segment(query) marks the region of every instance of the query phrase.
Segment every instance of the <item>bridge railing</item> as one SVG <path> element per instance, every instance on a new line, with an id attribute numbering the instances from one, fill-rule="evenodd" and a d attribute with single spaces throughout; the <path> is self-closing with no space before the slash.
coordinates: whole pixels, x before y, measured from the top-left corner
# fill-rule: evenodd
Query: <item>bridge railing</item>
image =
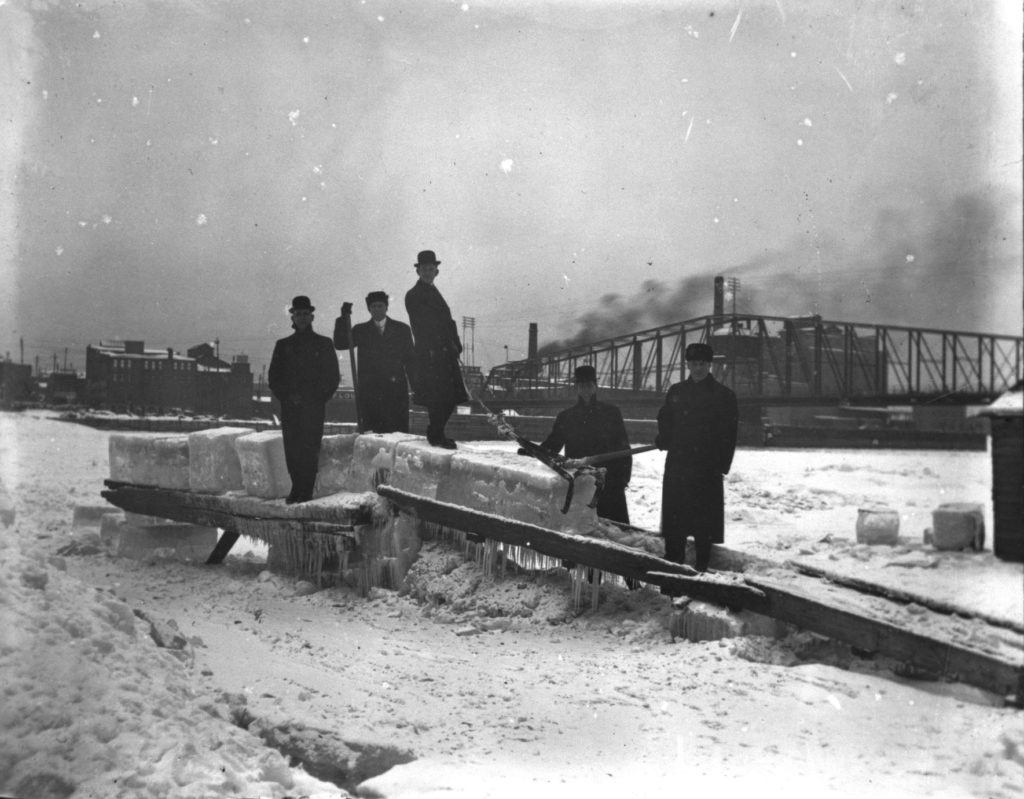
<path id="1" fill-rule="evenodd" d="M 700 317 L 495 366 L 484 385 L 490 394 L 507 398 L 546 397 L 571 395 L 574 369 L 581 364 L 594 365 L 602 388 L 658 394 L 685 377 L 684 349 L 693 342 L 709 343 L 716 353 L 712 373 L 740 396 L 765 399 L 843 401 L 941 401 L 963 403 L 989 401 L 1024 377 L 1024 337 L 824 320 L 819 317 L 779 317 L 748 314 Z"/>

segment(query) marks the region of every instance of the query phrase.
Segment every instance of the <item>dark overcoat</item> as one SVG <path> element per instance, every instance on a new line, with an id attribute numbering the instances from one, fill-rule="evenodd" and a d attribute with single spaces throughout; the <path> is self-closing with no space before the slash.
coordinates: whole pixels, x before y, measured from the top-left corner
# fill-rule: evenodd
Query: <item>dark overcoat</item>
<path id="1" fill-rule="evenodd" d="M 413 366 L 413 342 L 410 326 L 387 317 L 383 334 L 372 320 L 352 326 L 350 342 L 344 316 L 335 321 L 333 340 L 336 349 L 346 350 L 353 346 L 357 351 L 357 366 L 359 417 L 364 430 L 382 433 L 393 432 L 409 432 L 409 388 Z"/>
<path id="2" fill-rule="evenodd" d="M 281 404 L 282 435 L 288 470 L 292 480 L 293 492 L 306 497 L 311 496 L 317 471 L 320 446 L 323 433 L 326 403 L 332 397 L 341 380 L 336 352 L 330 338 L 314 333 L 311 327 L 276 341 L 268 373 L 268 383 L 271 391 Z"/>
<path id="3" fill-rule="evenodd" d="M 664 404 L 659 411 L 657 445 L 667 451 L 662 491 L 662 533 L 666 540 L 666 554 L 670 559 L 677 546 L 692 535 L 699 545 L 724 542 L 724 509 L 723 476 L 729 472 L 735 452 L 738 426 L 738 407 L 735 394 L 710 375 L 700 382 L 689 380 L 674 384 L 668 390 Z"/>
<path id="4" fill-rule="evenodd" d="M 621 412 L 616 406 L 602 402 L 593 397 L 587 402 L 581 396 L 575 405 L 561 411 L 556 417 L 551 434 L 541 443 L 542 448 L 558 454 L 564 447 L 567 458 L 578 458 L 630 449 L 629 441 Z M 625 491 L 631 477 L 632 457 L 627 456 L 601 465 L 606 468 L 605 486 L 598 500 L 597 511 L 601 517 L 625 523 L 629 522 Z"/>
<path id="5" fill-rule="evenodd" d="M 542 442 L 541 447 L 558 454 L 564 447 L 566 457 L 573 459 L 630 449 L 629 441 L 621 412 L 616 406 L 600 401 L 595 397 L 588 401 L 579 398 L 576 404 L 558 413 L 551 434 Z M 633 458 L 627 457 L 600 464 L 607 469 L 605 485 L 610 488 L 622 488 L 629 484 Z"/>
<path id="6" fill-rule="evenodd" d="M 469 399 L 463 380 L 459 360 L 462 348 L 455 323 L 448 305 L 436 287 L 420 280 L 405 295 L 405 304 L 413 334 L 415 355 L 413 380 L 414 400 L 419 405 L 456 405 Z"/>

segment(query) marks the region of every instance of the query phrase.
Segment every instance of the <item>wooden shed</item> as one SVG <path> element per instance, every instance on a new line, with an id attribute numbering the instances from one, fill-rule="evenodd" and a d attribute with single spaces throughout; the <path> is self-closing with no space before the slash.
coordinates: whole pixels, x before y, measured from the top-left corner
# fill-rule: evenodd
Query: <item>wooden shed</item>
<path id="1" fill-rule="evenodd" d="M 1024 381 L 1021 381 L 978 414 L 989 418 L 991 431 L 993 517 L 994 525 L 993 548 L 995 555 L 1002 560 L 1024 562 Z"/>

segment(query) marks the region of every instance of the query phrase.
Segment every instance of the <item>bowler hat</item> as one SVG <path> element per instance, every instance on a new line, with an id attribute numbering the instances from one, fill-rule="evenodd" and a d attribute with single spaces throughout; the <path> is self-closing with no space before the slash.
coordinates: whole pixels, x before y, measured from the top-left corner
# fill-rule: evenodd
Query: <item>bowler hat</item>
<path id="1" fill-rule="evenodd" d="M 591 383 L 596 383 L 597 381 L 596 370 L 592 365 L 586 364 L 575 368 L 574 375 L 575 382 L 580 383 L 584 382 Z"/>
<path id="2" fill-rule="evenodd" d="M 684 357 L 686 361 L 692 361 L 705 362 L 709 363 L 713 362 L 713 350 L 709 345 L 700 343 L 693 343 L 686 346 Z"/>
<path id="3" fill-rule="evenodd" d="M 427 265 L 439 265 L 442 261 L 437 260 L 434 251 L 429 250 L 425 250 L 418 253 L 417 258 L 417 263 L 413 266 L 417 267 Z"/>
<path id="4" fill-rule="evenodd" d="M 311 304 L 309 297 L 304 295 L 299 295 L 294 297 L 289 311 L 294 312 L 298 310 L 307 310 L 311 312 L 315 311 L 315 308 Z"/>
<path id="5" fill-rule="evenodd" d="M 381 291 L 371 291 L 366 297 L 366 302 L 367 306 L 376 302 L 381 302 L 385 304 L 389 303 L 387 292 Z"/>

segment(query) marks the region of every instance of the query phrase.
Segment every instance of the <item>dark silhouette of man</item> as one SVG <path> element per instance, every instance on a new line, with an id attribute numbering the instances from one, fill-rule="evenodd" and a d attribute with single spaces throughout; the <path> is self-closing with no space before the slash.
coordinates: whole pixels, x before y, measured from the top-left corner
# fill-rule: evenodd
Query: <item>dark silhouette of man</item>
<path id="1" fill-rule="evenodd" d="M 730 470 L 736 446 L 738 426 L 738 406 L 734 392 L 717 381 L 710 373 L 713 357 L 713 349 L 705 344 L 689 344 L 684 355 L 689 374 L 687 380 L 671 385 L 658 415 L 657 447 L 667 451 L 663 481 L 661 531 L 665 541 L 666 559 L 684 564 L 687 538 L 694 537 L 696 553 L 695 566 L 698 571 L 707 571 L 713 543 L 724 542 L 724 499 L 723 478 Z"/>
<path id="2" fill-rule="evenodd" d="M 454 320 L 448 305 L 434 284 L 440 263 L 432 250 L 419 251 L 415 266 L 419 280 L 405 295 L 405 302 L 414 340 L 414 402 L 425 407 L 428 414 L 427 440 L 431 445 L 451 449 L 456 449 L 456 442 L 446 436 L 445 429 L 448 420 L 458 404 L 468 400 L 459 362 L 462 347 Z"/>
<path id="3" fill-rule="evenodd" d="M 616 406 L 597 400 L 596 369 L 590 365 L 582 365 L 575 370 L 574 375 L 578 399 L 572 407 L 562 410 L 556 417 L 551 434 L 541 443 L 541 447 L 557 454 L 564 448 L 566 457 L 572 459 L 630 449 L 630 445 L 621 412 Z M 625 492 L 631 476 L 632 456 L 627 456 L 601 465 L 607 469 L 604 487 L 598 499 L 597 516 L 611 520 L 628 524 L 629 518 Z"/>
<path id="4" fill-rule="evenodd" d="M 287 466 L 292 485 L 286 504 L 301 503 L 312 499 L 318 468 L 318 462 L 324 426 L 326 404 L 338 387 L 340 378 L 337 356 L 331 339 L 313 332 L 312 325 L 315 310 L 307 296 L 295 296 L 289 311 L 295 333 L 276 342 L 268 372 L 269 388 L 281 404 L 281 426 Z"/>
<path id="5" fill-rule="evenodd" d="M 389 304 L 387 294 L 381 290 L 367 294 L 366 303 L 371 319 L 351 327 L 351 303 L 343 303 L 341 315 L 335 322 L 333 337 L 334 346 L 340 350 L 357 349 L 357 371 L 359 418 L 362 430 L 383 433 L 409 431 L 409 388 L 413 357 L 413 339 L 409 325 L 390 318 L 387 314 Z"/>

